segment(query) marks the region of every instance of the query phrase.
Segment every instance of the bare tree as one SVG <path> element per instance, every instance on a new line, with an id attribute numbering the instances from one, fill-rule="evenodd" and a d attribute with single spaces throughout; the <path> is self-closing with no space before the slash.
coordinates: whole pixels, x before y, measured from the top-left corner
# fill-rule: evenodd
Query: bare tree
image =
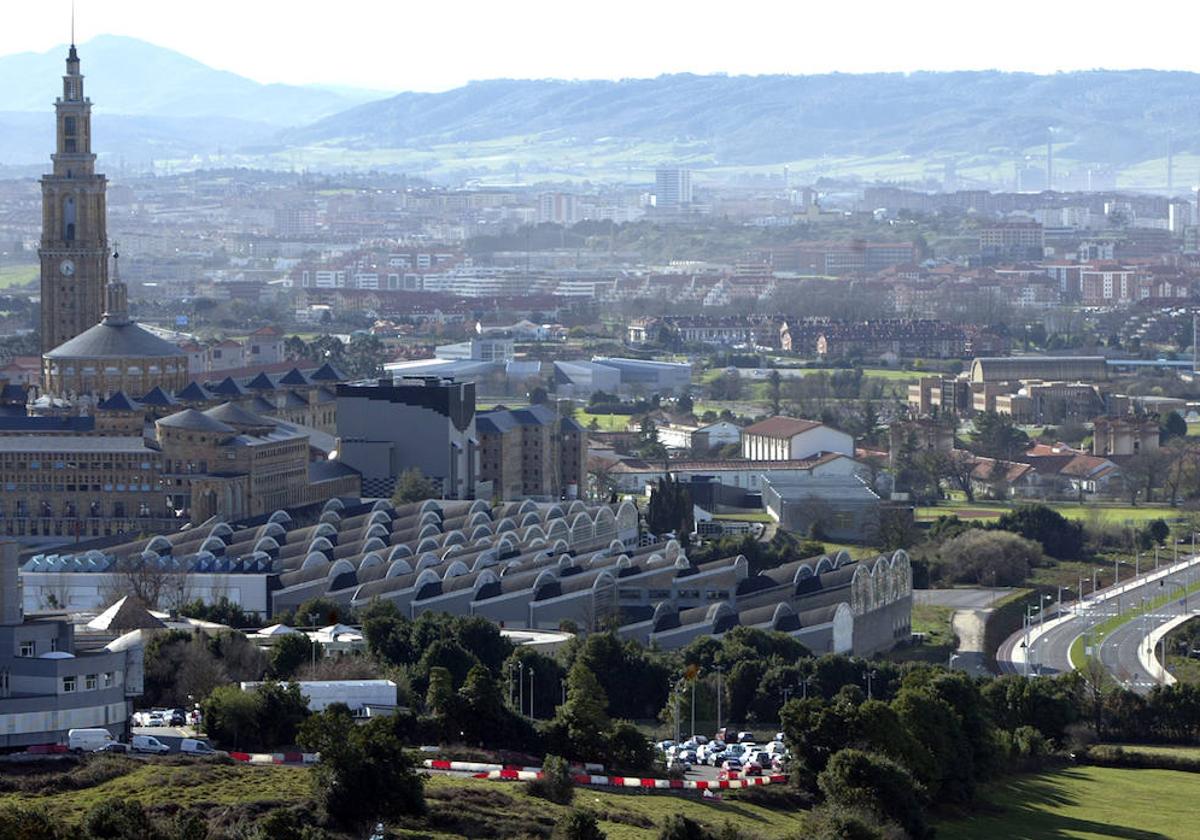
<path id="1" fill-rule="evenodd" d="M 176 610 L 190 599 L 190 581 L 186 572 L 171 568 L 156 559 L 144 559 L 139 556 L 119 558 L 109 573 L 109 583 L 101 588 L 101 593 L 108 604 L 129 595 L 149 609 Z"/>

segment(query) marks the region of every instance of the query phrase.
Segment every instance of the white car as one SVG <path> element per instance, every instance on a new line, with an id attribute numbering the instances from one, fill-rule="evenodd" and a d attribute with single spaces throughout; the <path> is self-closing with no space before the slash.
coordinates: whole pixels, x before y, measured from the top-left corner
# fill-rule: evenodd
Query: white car
<path id="1" fill-rule="evenodd" d="M 155 737 L 150 735 L 134 735 L 131 740 L 131 747 L 134 752 L 161 755 L 168 753 L 171 749 Z"/>

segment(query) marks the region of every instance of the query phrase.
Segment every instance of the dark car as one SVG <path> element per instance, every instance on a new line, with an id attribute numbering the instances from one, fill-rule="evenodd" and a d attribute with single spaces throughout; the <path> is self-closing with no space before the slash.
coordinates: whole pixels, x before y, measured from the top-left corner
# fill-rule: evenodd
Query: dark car
<path id="1" fill-rule="evenodd" d="M 92 752 L 99 753 L 109 753 L 128 754 L 130 751 L 130 746 L 125 743 L 115 741 L 111 741 L 96 749 Z"/>

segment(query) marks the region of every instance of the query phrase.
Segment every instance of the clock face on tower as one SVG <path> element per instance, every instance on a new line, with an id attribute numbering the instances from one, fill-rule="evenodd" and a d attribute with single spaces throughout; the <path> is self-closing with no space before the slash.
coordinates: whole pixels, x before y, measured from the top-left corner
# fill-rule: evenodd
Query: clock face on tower
<path id="1" fill-rule="evenodd" d="M 75 271 L 75 265 L 72 260 L 66 259 L 61 262 L 59 268 L 62 275 L 66 277 L 70 277 L 74 275 Z"/>

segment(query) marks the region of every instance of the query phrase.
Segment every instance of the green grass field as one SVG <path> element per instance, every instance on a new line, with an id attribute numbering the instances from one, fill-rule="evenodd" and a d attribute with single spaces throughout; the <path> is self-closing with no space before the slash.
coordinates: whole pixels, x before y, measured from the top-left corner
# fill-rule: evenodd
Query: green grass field
<path id="1" fill-rule="evenodd" d="M 1094 517 L 1105 524 L 1138 524 L 1160 518 L 1169 522 L 1182 514 L 1178 508 L 1150 505 L 1137 506 L 1063 503 L 1048 503 L 1048 506 L 1070 519 L 1087 521 Z M 934 521 L 940 516 L 955 514 L 961 519 L 985 521 L 997 519 L 1003 513 L 1013 508 L 1012 504 L 988 502 L 968 502 L 962 501 L 933 506 L 918 507 L 915 514 L 918 521 Z"/>
<path id="2" fill-rule="evenodd" d="M 601 431 L 627 431 L 629 422 L 633 419 L 631 415 L 617 414 L 594 414 L 581 410 L 576 412 L 575 419 L 586 428 L 591 428 L 591 422 L 595 420 Z"/>
<path id="3" fill-rule="evenodd" d="M 17 266 L 0 266 L 0 289 L 8 289 L 29 284 L 37 280 L 41 269 L 36 265 L 19 265 Z"/>
<path id="4" fill-rule="evenodd" d="M 1172 771 L 1077 767 L 1056 772 L 1017 777 L 990 788 L 984 795 L 995 811 L 990 808 L 974 817 L 937 822 L 938 840 L 977 840 L 984 838 L 1023 840 L 1086 838 L 1093 840 L 1186 840 L 1200 837 L 1194 804 L 1200 793 L 1200 774 Z"/>

